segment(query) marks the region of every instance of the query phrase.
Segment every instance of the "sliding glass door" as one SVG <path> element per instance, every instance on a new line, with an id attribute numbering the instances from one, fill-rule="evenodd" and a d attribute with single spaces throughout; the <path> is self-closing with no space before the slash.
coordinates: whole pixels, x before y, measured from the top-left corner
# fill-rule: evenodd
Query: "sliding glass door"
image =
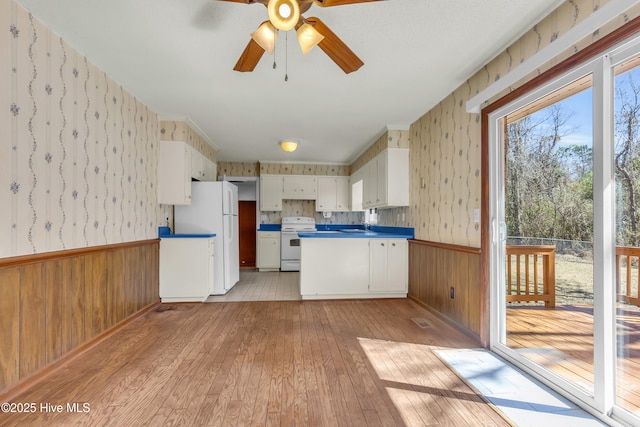
<path id="1" fill-rule="evenodd" d="M 491 246 L 491 348 L 597 414 L 611 414 L 627 422 L 640 423 L 640 341 L 640 301 L 638 293 L 638 270 L 640 262 L 640 40 L 631 41 L 585 63 L 548 84 L 489 114 Z"/>

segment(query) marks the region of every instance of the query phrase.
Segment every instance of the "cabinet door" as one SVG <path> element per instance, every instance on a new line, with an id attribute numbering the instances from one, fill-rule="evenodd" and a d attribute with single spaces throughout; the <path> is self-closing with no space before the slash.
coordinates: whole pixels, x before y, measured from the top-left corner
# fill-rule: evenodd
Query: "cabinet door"
<path id="1" fill-rule="evenodd" d="M 204 181 L 204 157 L 197 151 L 189 146 L 189 148 L 191 151 L 191 177 L 199 181 Z"/>
<path id="2" fill-rule="evenodd" d="M 158 202 L 161 204 L 191 204 L 191 150 L 184 142 L 178 141 L 160 141 L 159 146 L 158 171 Z"/>
<path id="3" fill-rule="evenodd" d="M 260 177 L 260 211 L 282 211 L 282 201 L 283 181 L 282 176 L 276 175 L 266 175 Z"/>
<path id="4" fill-rule="evenodd" d="M 375 206 L 382 206 L 387 205 L 388 179 L 388 155 L 387 151 L 384 151 L 375 158 L 376 166 L 376 199 Z"/>
<path id="5" fill-rule="evenodd" d="M 315 199 L 317 195 L 316 189 L 317 181 L 316 177 L 312 176 L 303 176 L 299 178 L 299 183 L 300 195 L 305 199 Z"/>
<path id="6" fill-rule="evenodd" d="M 363 192 L 363 208 L 371 208 L 376 206 L 377 192 L 377 163 L 373 160 L 364 165 L 364 173 L 363 177 L 364 181 Z"/>
<path id="7" fill-rule="evenodd" d="M 317 188 L 316 211 L 320 211 L 324 212 L 331 211 L 335 211 L 337 207 L 337 181 L 335 177 L 319 177 L 317 181 Z"/>
<path id="8" fill-rule="evenodd" d="M 386 150 L 387 159 L 386 164 L 386 173 L 387 193 L 385 196 L 387 206 L 409 206 L 409 149 L 401 148 L 390 148 Z"/>
<path id="9" fill-rule="evenodd" d="M 408 241 L 405 239 L 389 239 L 388 243 L 387 270 L 387 291 L 392 292 L 407 292 L 408 288 Z"/>
<path id="10" fill-rule="evenodd" d="M 203 181 L 216 181 L 217 176 L 217 168 L 216 164 L 203 156 Z"/>
<path id="11" fill-rule="evenodd" d="M 362 167 L 352 174 L 350 178 L 350 198 L 351 200 L 350 207 L 352 211 L 363 211 L 364 209 L 363 205 L 364 199 L 364 167 Z"/>
<path id="12" fill-rule="evenodd" d="M 278 269 L 280 266 L 280 240 L 279 233 L 273 232 L 258 232 L 258 268 L 269 269 Z"/>
<path id="13" fill-rule="evenodd" d="M 311 200 L 316 198 L 316 180 L 315 176 L 285 175 L 283 178 L 283 199 Z"/>
<path id="14" fill-rule="evenodd" d="M 336 177 L 336 211 L 345 212 L 350 210 L 350 182 L 349 177 Z"/>
<path id="15" fill-rule="evenodd" d="M 371 239 L 370 242 L 369 252 L 370 256 L 370 273 L 369 292 L 386 292 L 388 287 L 387 282 L 388 271 L 387 262 L 388 254 L 387 256 L 388 239 Z"/>

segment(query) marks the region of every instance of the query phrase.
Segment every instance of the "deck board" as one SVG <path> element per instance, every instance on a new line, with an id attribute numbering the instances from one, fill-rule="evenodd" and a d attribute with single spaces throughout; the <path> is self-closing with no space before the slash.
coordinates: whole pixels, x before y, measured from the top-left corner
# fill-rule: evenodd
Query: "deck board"
<path id="1" fill-rule="evenodd" d="M 592 393 L 594 369 L 593 354 L 593 308 L 589 306 L 559 305 L 554 309 L 549 309 L 539 306 L 510 304 L 507 310 L 507 345 L 533 361 L 569 380 L 583 386 L 588 392 Z M 640 308 L 627 304 L 618 305 L 617 325 L 618 343 L 617 398 L 620 405 L 633 412 L 640 412 L 640 345 Z"/>

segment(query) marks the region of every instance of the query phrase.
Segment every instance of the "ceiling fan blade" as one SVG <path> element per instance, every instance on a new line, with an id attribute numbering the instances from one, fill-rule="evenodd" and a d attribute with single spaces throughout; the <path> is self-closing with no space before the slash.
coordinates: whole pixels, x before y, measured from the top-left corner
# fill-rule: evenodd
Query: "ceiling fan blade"
<path id="1" fill-rule="evenodd" d="M 341 6 L 339 5 L 353 4 L 370 2 L 377 1 L 384 1 L 382 0 L 314 0 L 314 1 L 318 6 L 322 7 Z"/>
<path id="2" fill-rule="evenodd" d="M 265 51 L 262 47 L 251 38 L 242 54 L 233 69 L 240 72 L 252 72 L 261 58 Z"/>
<path id="3" fill-rule="evenodd" d="M 264 3 L 267 1 L 263 0 L 219 0 L 217 1 L 231 2 L 242 3 L 247 4 L 260 3 Z"/>
<path id="4" fill-rule="evenodd" d="M 364 64 L 356 54 L 334 33 L 318 18 L 314 17 L 311 17 L 306 19 L 308 23 L 315 27 L 315 29 L 325 38 L 317 45 L 347 74 L 357 70 Z"/>

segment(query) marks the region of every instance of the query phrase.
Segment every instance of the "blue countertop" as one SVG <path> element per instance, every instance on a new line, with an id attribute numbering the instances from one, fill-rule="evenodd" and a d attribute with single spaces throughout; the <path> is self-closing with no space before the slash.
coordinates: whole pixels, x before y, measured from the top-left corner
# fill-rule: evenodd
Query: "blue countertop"
<path id="1" fill-rule="evenodd" d="M 365 230 L 363 226 L 346 225 L 338 226 L 342 228 L 331 226 L 321 227 L 317 225 L 318 232 L 298 233 L 299 238 L 389 238 L 414 239 L 414 229 L 405 227 L 371 226 L 369 230 Z"/>
<path id="2" fill-rule="evenodd" d="M 170 228 L 165 226 L 158 227 L 158 237 L 161 238 L 208 238 L 215 237 L 217 234 L 172 234 Z"/>

